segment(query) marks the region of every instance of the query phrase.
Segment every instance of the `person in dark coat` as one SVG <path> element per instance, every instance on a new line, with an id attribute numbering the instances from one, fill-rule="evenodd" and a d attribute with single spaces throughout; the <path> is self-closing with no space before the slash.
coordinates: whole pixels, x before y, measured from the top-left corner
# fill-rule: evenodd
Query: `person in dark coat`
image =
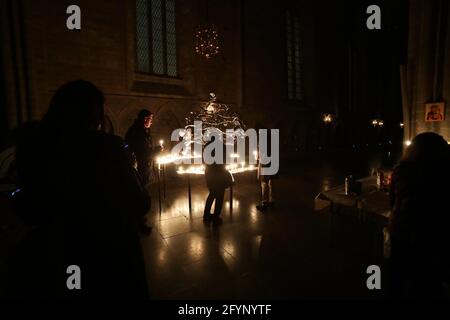
<path id="1" fill-rule="evenodd" d="M 392 297 L 409 298 L 420 298 L 449 297 L 450 271 L 450 220 L 448 200 L 450 193 L 450 164 L 449 146 L 443 138 L 435 133 L 427 132 L 416 136 L 406 151 L 404 157 L 393 172 L 391 188 L 391 198 L 392 212 L 389 228 L 391 241 L 390 272 L 389 283 Z"/>
<path id="2" fill-rule="evenodd" d="M 152 161 L 156 154 L 161 151 L 161 146 L 153 146 L 153 140 L 150 133 L 150 129 L 153 123 L 153 113 L 143 108 L 138 114 L 137 118 L 132 125 L 127 131 L 125 138 L 131 152 L 135 157 L 137 165 L 137 169 L 144 184 L 145 185 L 150 182 L 151 168 Z"/>
<path id="3" fill-rule="evenodd" d="M 49 108 L 38 130 L 33 134 L 19 141 L 17 147 L 17 166 L 21 192 L 16 208 L 24 222 L 34 227 L 10 261 L 10 279 L 11 296 L 21 298 L 148 298 L 147 285 L 138 227 L 141 218 L 150 208 L 150 199 L 137 178 L 124 148 L 125 144 L 120 137 L 107 134 L 102 131 L 104 100 L 103 94 L 92 84 L 86 81 L 78 80 L 66 84 L 59 88 L 51 100 Z M 67 283 L 69 276 L 68 267 L 74 265 L 80 268 L 81 289 L 69 289 Z"/>
<path id="4" fill-rule="evenodd" d="M 222 222 L 220 215 L 222 211 L 225 190 L 233 184 L 234 180 L 232 175 L 226 168 L 225 164 L 221 161 L 218 161 L 211 164 L 205 164 L 205 176 L 206 184 L 208 188 L 209 192 L 208 196 L 206 200 L 203 217 L 204 221 L 212 221 L 216 224 L 221 224 Z M 211 213 L 211 209 L 214 202 L 215 204 L 214 213 Z M 207 145 L 215 141 L 215 137 L 213 136 L 210 141 Z M 215 153 L 213 150 L 212 156 L 215 157 Z"/>
<path id="5" fill-rule="evenodd" d="M 146 186 L 150 183 L 152 166 L 155 156 L 162 151 L 162 146 L 154 146 L 150 130 L 153 123 L 153 113 L 145 108 L 139 111 L 137 118 L 132 125 L 127 131 L 125 136 L 125 140 L 127 144 L 127 150 L 134 163 L 140 178 L 143 185 Z M 147 221 L 145 215 L 140 222 L 140 229 L 143 234 L 149 234 L 153 228 L 147 225 Z"/>

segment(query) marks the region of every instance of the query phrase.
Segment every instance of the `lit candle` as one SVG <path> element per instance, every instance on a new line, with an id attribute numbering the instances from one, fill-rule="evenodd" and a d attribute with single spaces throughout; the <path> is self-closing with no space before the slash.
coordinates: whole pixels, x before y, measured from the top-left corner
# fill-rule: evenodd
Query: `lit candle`
<path id="1" fill-rule="evenodd" d="M 162 140 L 160 140 L 159 143 L 160 147 L 164 147 L 163 146 L 164 141 Z"/>

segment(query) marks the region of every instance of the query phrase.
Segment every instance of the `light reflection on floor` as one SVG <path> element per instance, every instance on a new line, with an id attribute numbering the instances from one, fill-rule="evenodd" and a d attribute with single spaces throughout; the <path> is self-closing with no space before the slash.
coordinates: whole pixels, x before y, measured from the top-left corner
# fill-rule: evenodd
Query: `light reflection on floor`
<path id="1" fill-rule="evenodd" d="M 329 221 L 326 215 L 319 215 L 312 211 L 313 198 L 318 191 L 338 185 L 344 175 L 333 171 L 329 166 L 312 168 L 300 166 L 300 172 L 284 176 L 275 183 L 276 207 L 262 214 L 255 207 L 260 198 L 258 184 L 254 176 L 248 175 L 237 177 L 233 192 L 233 209 L 230 213 L 229 191 L 226 192 L 222 214 L 223 224 L 218 227 L 203 221 L 204 202 L 207 196 L 207 190 L 203 179 L 192 179 L 192 213 L 189 212 L 187 183 L 185 179 L 177 179 L 167 182 L 166 198 L 159 214 L 157 187 L 153 185 L 151 191 L 153 205 L 147 219 L 153 227 L 153 232 L 143 240 L 143 245 L 150 291 L 153 298 L 176 299 L 214 299 L 290 297 L 298 298 L 329 297 L 354 296 L 361 296 L 359 278 L 360 270 L 366 263 L 367 244 L 349 231 L 342 232 L 350 238 L 349 243 L 357 243 L 363 252 L 357 252 L 349 245 L 350 252 L 329 248 Z"/>

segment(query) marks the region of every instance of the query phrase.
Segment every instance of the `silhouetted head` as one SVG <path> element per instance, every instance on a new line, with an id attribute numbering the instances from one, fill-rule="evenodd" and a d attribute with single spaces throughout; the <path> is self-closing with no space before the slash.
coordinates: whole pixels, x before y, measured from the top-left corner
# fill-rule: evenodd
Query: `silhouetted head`
<path id="1" fill-rule="evenodd" d="M 206 135 L 207 137 L 207 141 L 206 139 L 204 145 L 205 147 L 215 142 L 216 138 L 216 136 L 214 135 L 210 135 L 210 137 L 207 133 Z"/>
<path id="2" fill-rule="evenodd" d="M 418 134 L 413 140 L 411 144 L 406 150 L 403 160 L 405 161 L 428 164 L 439 163 L 444 161 L 448 161 L 449 157 L 449 146 L 446 140 L 441 136 L 435 133 L 429 132 Z"/>
<path id="3" fill-rule="evenodd" d="M 149 129 L 151 126 L 153 122 L 153 113 L 150 111 L 146 109 L 141 109 L 138 114 L 137 121 L 143 125 L 145 127 L 143 128 Z"/>
<path id="4" fill-rule="evenodd" d="M 225 150 L 225 146 L 223 143 L 222 137 L 214 135 L 210 135 L 209 137 L 208 135 L 208 140 L 205 141 L 204 148 L 208 147 L 216 142 L 216 140 L 220 143 L 219 145 L 223 148 L 222 155 L 223 157 Z M 211 154 L 212 157 L 216 157 L 216 149 L 212 149 Z M 223 159 L 222 162 L 223 164 Z M 214 163 L 216 163 L 215 161 Z"/>
<path id="5" fill-rule="evenodd" d="M 97 87 L 88 81 L 81 80 L 77 80 L 66 83 L 58 89 L 52 98 L 47 112 L 43 120 L 42 124 L 44 128 L 58 134 L 75 134 L 90 131 L 98 130 L 102 128 L 104 116 L 104 95 Z"/>

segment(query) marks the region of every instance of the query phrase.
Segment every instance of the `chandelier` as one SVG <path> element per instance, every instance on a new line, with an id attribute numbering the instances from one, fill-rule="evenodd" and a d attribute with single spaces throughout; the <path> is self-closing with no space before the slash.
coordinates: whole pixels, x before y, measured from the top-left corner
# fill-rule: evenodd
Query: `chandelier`
<path id="1" fill-rule="evenodd" d="M 214 25 L 205 24 L 198 27 L 196 35 L 196 39 L 195 50 L 199 55 L 203 56 L 208 59 L 215 55 L 219 53 L 219 48 L 218 33 Z"/>

